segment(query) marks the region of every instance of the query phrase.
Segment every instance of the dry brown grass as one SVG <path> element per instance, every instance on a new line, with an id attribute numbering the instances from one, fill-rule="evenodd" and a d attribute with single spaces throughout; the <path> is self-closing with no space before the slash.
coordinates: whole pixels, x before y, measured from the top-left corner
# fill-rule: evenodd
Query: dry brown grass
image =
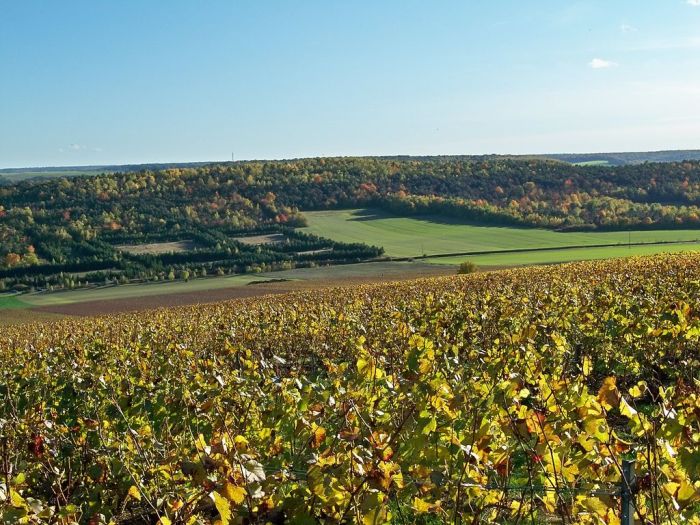
<path id="1" fill-rule="evenodd" d="M 195 248 L 195 243 L 191 240 L 185 240 L 181 241 L 130 245 L 120 245 L 115 247 L 118 249 L 132 254 L 139 255 L 173 253 L 189 251 Z"/>

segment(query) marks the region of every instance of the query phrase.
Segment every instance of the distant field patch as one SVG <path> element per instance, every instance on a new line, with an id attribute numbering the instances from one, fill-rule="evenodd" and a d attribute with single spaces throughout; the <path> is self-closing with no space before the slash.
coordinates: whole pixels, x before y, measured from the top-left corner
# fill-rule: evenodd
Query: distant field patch
<path id="1" fill-rule="evenodd" d="M 580 166 L 608 166 L 610 165 L 609 161 L 605 160 L 591 160 L 589 161 L 577 162 L 573 164 L 575 165 Z"/>
<path id="2" fill-rule="evenodd" d="M 184 252 L 192 250 L 197 246 L 192 240 L 184 240 L 182 241 L 154 243 L 115 246 L 117 249 L 123 251 L 136 255 L 155 255 L 167 253 L 173 253 Z"/>
<path id="3" fill-rule="evenodd" d="M 13 295 L 0 295 L 0 309 L 20 309 L 27 308 L 29 305 L 20 300 L 17 296 Z"/>
<path id="4" fill-rule="evenodd" d="M 311 250 L 296 252 L 297 255 L 314 255 L 324 253 L 328 253 L 332 251 L 332 248 L 322 248 L 324 249 Z"/>
<path id="5" fill-rule="evenodd" d="M 480 267 L 502 267 L 551 264 L 587 260 L 595 260 L 680 252 L 700 252 L 700 243 L 635 246 L 622 246 L 581 248 L 541 251 L 529 251 L 518 253 L 493 254 L 472 256 L 460 256 L 440 258 L 429 258 L 424 261 L 438 265 L 457 265 L 467 260 L 472 261 Z"/>
<path id="6" fill-rule="evenodd" d="M 276 233 L 272 234 L 268 234 L 252 236 L 246 236 L 236 237 L 232 239 L 243 244 L 251 245 L 274 244 L 278 244 L 283 242 L 287 239 L 283 234 Z"/>
<path id="7" fill-rule="evenodd" d="M 562 248 L 570 246 L 610 245 L 625 250 L 628 243 L 644 243 L 700 241 L 700 230 L 675 230 L 600 232 L 571 232 L 563 233 L 542 229 L 473 225 L 443 217 L 401 217 L 377 210 L 364 209 L 305 212 L 309 225 L 304 231 L 341 242 L 359 242 L 383 247 L 387 255 L 393 257 L 416 257 L 467 252 L 547 248 Z M 517 254 L 503 254 L 500 259 L 514 265 L 523 257 Z M 684 245 L 671 245 L 670 251 L 684 251 Z"/>
<path id="8" fill-rule="evenodd" d="M 190 293 L 246 285 L 253 281 L 265 279 L 253 274 L 244 274 L 225 277 L 214 277 L 203 279 L 196 279 L 188 282 L 182 281 L 129 284 L 88 289 L 71 290 L 48 293 L 28 294 L 23 296 L 23 300 L 32 306 L 42 306 L 59 305 L 93 301 L 102 301 L 115 299 L 134 298 L 161 295 Z"/>

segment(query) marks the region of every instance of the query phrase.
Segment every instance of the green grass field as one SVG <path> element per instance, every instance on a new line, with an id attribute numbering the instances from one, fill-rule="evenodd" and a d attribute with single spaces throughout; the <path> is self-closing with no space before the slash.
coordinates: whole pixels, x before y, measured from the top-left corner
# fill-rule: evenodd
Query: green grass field
<path id="1" fill-rule="evenodd" d="M 37 312 L 30 309 L 31 305 L 23 301 L 17 296 L 4 294 L 0 294 L 0 327 L 18 322 L 23 322 L 46 321 L 59 318 L 60 316 L 51 313 L 41 312 Z"/>
<path id="2" fill-rule="evenodd" d="M 19 309 L 26 308 L 28 305 L 17 297 L 13 295 L 0 295 L 0 309 Z"/>
<path id="3" fill-rule="evenodd" d="M 343 242 L 362 242 L 384 247 L 386 255 L 394 257 L 416 257 L 450 253 L 519 249 L 550 248 L 607 244 L 613 245 L 645 242 L 700 241 L 700 230 L 671 230 L 620 232 L 577 232 L 561 233 L 542 229 L 484 226 L 471 225 L 434 217 L 415 218 L 399 217 L 375 210 L 341 210 L 335 211 L 305 212 L 309 225 L 304 231 Z M 506 265 L 518 264 L 519 254 L 502 255 Z M 673 251 L 681 251 L 684 247 L 676 245 Z M 652 250 L 645 253 L 656 253 Z"/>
<path id="4" fill-rule="evenodd" d="M 494 254 L 475 256 L 460 256 L 428 259 L 424 260 L 434 264 L 449 265 L 457 265 L 467 260 L 471 261 L 483 268 L 517 266 L 560 263 L 583 260 L 593 260 L 624 257 L 688 251 L 700 252 L 700 243 L 679 245 L 657 245 L 624 247 L 586 248 L 568 249 L 545 251 L 531 251 L 518 253 Z"/>

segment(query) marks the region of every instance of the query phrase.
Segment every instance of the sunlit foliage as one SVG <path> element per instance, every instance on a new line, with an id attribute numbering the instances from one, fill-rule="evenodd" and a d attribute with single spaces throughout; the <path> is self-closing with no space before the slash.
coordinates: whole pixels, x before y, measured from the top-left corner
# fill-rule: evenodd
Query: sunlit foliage
<path id="1" fill-rule="evenodd" d="M 699 257 L 684 255 L 519 270 L 324 291 L 9 329 L 0 335 L 0 504 L 5 522 L 108 523 L 318 523 L 322 522 L 407 523 L 425 519 L 448 523 L 619 523 L 620 461 L 635 458 L 639 481 L 635 498 L 639 523 L 700 523 Z"/>

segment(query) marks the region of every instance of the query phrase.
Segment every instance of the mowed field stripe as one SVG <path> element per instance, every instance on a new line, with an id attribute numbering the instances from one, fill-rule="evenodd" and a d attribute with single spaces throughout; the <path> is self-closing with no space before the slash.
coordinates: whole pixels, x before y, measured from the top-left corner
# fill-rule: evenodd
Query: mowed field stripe
<path id="1" fill-rule="evenodd" d="M 667 243 L 665 244 L 649 244 L 633 246 L 620 246 L 573 248 L 546 250 L 529 250 L 503 253 L 495 252 L 488 254 L 465 257 L 465 256 L 437 257 L 420 260 L 437 265 L 456 265 L 468 260 L 483 268 L 494 268 L 562 263 L 575 261 L 596 260 L 681 252 L 700 252 L 700 243 Z"/>

